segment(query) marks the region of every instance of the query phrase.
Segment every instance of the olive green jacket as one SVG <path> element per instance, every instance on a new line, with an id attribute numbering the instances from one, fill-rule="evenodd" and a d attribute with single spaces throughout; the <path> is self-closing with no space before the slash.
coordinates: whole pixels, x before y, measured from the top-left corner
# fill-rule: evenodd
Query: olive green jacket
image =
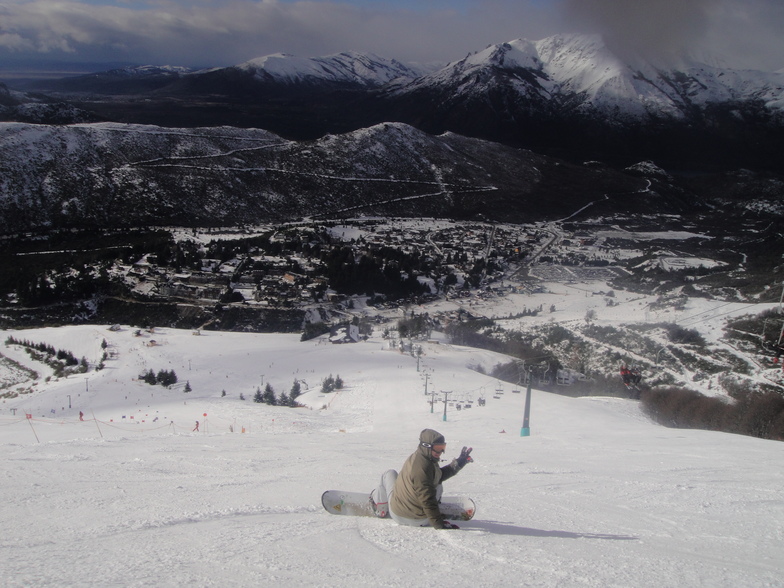
<path id="1" fill-rule="evenodd" d="M 437 494 L 437 488 L 439 484 L 453 476 L 461 469 L 454 460 L 447 466 L 439 467 L 439 459 L 432 457 L 431 449 L 420 444 L 416 451 L 406 460 L 399 474 L 394 486 L 394 490 L 390 499 L 390 509 L 398 516 L 411 519 L 428 519 L 431 525 L 436 528 L 443 528 L 445 517 L 439 510 Z M 437 440 L 424 438 L 420 440 L 431 444 Z M 444 438 L 439 435 L 441 442 Z"/>

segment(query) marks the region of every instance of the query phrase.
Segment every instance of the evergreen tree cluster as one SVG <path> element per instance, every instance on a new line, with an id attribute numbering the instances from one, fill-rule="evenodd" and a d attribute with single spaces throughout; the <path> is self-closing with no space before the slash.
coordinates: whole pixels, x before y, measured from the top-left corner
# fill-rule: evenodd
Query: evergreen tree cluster
<path id="1" fill-rule="evenodd" d="M 27 269 L 18 272 L 10 283 L 6 293 L 15 292 L 20 303 L 26 306 L 35 306 L 87 299 L 99 294 L 115 294 L 123 290 L 120 282 L 110 277 L 108 270 L 111 266 L 107 261 L 97 267 L 81 264 L 66 268 L 61 268 L 57 271 L 43 271 L 38 274 L 33 274 Z"/>
<path id="2" fill-rule="evenodd" d="M 95 371 L 100 371 L 105 368 L 105 362 L 108 358 L 108 353 L 106 350 L 108 346 L 106 339 L 103 339 L 101 345 L 102 350 L 103 350 L 101 358 L 99 362 L 95 367 Z"/>
<path id="3" fill-rule="evenodd" d="M 302 336 L 301 337 L 301 341 L 305 341 L 310 340 L 322 335 L 330 332 L 330 327 L 327 323 L 320 321 L 315 322 L 309 322 L 305 323 Z"/>
<path id="4" fill-rule="evenodd" d="M 390 247 L 379 247 L 366 250 L 358 254 L 349 246 L 332 248 L 321 256 L 326 268 L 326 274 L 331 288 L 345 294 L 365 294 L 372 297 L 376 294 L 382 294 L 392 299 L 399 299 L 429 293 L 429 287 L 418 280 L 418 275 L 425 275 L 430 270 L 426 257 L 413 253 L 409 253 Z"/>
<path id="5" fill-rule="evenodd" d="M 253 402 L 274 406 L 295 407 L 302 406 L 296 401 L 301 393 L 301 386 L 298 380 L 295 379 L 291 389 L 289 393 L 283 392 L 278 398 L 274 389 L 270 383 L 267 383 L 263 391 L 259 388 L 257 388 L 253 398 Z"/>
<path id="6" fill-rule="evenodd" d="M 420 336 L 428 336 L 432 330 L 432 325 L 429 317 L 425 314 L 422 314 L 399 320 L 397 324 L 397 328 L 400 338 L 414 338 Z"/>
<path id="7" fill-rule="evenodd" d="M 669 324 L 665 326 L 669 340 L 674 343 L 695 345 L 703 348 L 706 344 L 704 337 L 695 329 L 688 329 L 676 324 Z"/>
<path id="8" fill-rule="evenodd" d="M 137 244 L 149 243 L 148 233 L 138 231 L 92 230 L 52 230 L 39 234 L 21 235 L 0 244 L 0 305 L 9 303 L 11 293 L 15 294 L 19 303 L 25 306 L 45 305 L 89 298 L 97 294 L 116 294 L 127 290 L 121 280 L 111 277 L 109 270 L 119 255 L 124 256 Z M 24 263 L 19 263 L 18 253 L 37 253 L 25 257 Z"/>
<path id="9" fill-rule="evenodd" d="M 328 393 L 342 389 L 344 385 L 344 383 L 340 376 L 333 377 L 331 373 L 328 377 L 323 380 L 322 385 L 322 393 Z"/>
<path id="10" fill-rule="evenodd" d="M 86 358 L 77 359 L 72 352 L 62 349 L 55 349 L 52 345 L 44 343 L 35 343 L 28 340 L 20 340 L 10 335 L 6 340 L 6 345 L 19 345 L 25 348 L 32 358 L 48 365 L 54 370 L 56 377 L 60 377 L 65 376 L 71 373 L 86 373 L 89 369 Z"/>
<path id="11" fill-rule="evenodd" d="M 537 308 L 528 308 L 524 306 L 522 311 L 515 313 L 509 313 L 506 317 L 502 317 L 506 320 L 511 320 L 520 318 L 537 316 L 543 310 L 543 306 L 541 305 Z M 554 312 L 555 307 L 551 304 L 550 311 L 551 313 Z"/>
<path id="12" fill-rule="evenodd" d="M 151 385 L 161 385 L 167 388 L 177 383 L 178 379 L 174 370 L 160 370 L 156 373 L 151 369 L 139 375 L 139 380 L 143 381 Z M 191 390 L 187 389 L 184 391 L 188 392 Z"/>

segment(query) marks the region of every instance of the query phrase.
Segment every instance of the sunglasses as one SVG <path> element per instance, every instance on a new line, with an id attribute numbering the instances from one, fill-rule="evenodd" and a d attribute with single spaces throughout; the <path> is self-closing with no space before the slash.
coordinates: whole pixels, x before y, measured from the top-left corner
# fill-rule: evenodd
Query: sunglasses
<path id="1" fill-rule="evenodd" d="M 446 443 L 442 443 L 440 444 L 433 444 L 431 447 L 432 450 L 439 453 L 443 453 L 445 451 L 446 447 Z"/>

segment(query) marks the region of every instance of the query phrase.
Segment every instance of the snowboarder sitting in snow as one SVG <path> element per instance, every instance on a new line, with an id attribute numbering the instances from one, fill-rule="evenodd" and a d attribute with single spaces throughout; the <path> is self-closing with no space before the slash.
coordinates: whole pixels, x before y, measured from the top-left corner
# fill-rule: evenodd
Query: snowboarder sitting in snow
<path id="1" fill-rule="evenodd" d="M 446 447 L 445 437 L 433 429 L 425 429 L 420 433 L 418 449 L 407 459 L 399 473 L 392 469 L 385 472 L 377 489 L 371 493 L 371 503 L 377 516 L 383 518 L 389 516 L 399 524 L 411 526 L 425 526 L 429 524 L 436 529 L 458 529 L 457 525 L 451 524 L 439 510 L 439 501 L 442 494 L 442 482 L 457 474 L 467 463 L 473 461 L 470 455 L 472 448 L 463 446 L 460 456 L 444 467 L 439 467 L 439 461 Z"/>

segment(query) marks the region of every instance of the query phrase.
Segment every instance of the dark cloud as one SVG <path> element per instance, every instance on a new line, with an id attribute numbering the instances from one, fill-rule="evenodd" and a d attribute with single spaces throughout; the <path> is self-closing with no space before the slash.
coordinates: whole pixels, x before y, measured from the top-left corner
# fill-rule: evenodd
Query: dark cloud
<path id="1" fill-rule="evenodd" d="M 784 3 L 779 0 L 563 0 L 565 22 L 574 29 L 602 34 L 608 46 L 625 58 L 641 57 L 672 61 L 684 57 L 724 62 L 731 66 L 776 69 L 784 67 L 784 46 L 781 33 L 784 28 Z"/>
<path id="2" fill-rule="evenodd" d="M 740 67 L 769 70 L 780 70 L 784 68 L 784 0 L 741 0 L 737 1 L 725 0 L 712 14 L 712 25 L 704 39 L 706 48 L 714 54 L 735 67 Z"/>
<path id="3" fill-rule="evenodd" d="M 695 40 L 704 36 L 707 30 L 710 11 L 723 0 L 652 0 L 648 1 L 612 0 L 566 0 L 565 7 L 568 21 L 575 26 L 599 32 L 603 35 L 608 46 L 615 51 L 626 55 L 661 56 L 668 57 L 681 54 L 694 44 Z"/>

